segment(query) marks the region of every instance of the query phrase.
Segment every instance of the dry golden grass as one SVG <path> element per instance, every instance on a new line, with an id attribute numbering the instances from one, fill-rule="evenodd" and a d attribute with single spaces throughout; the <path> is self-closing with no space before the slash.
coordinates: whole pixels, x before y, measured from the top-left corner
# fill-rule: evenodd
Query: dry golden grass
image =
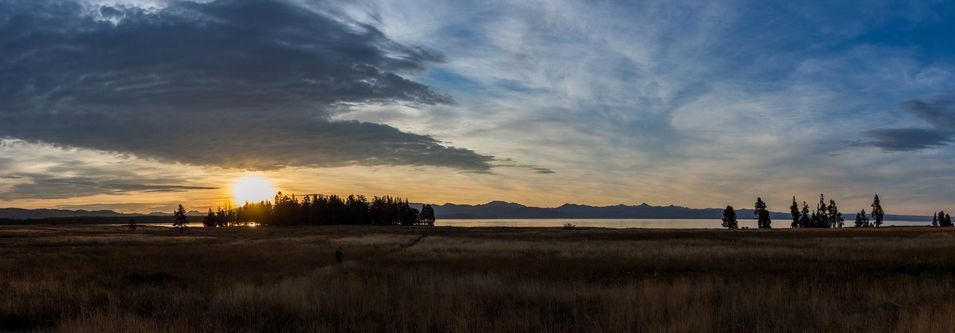
<path id="1" fill-rule="evenodd" d="M 43 226 L 39 227 L 0 227 L 0 329 L 78 332 L 251 332 L 255 331 L 444 332 L 532 331 L 537 332 L 698 332 L 721 331 L 752 332 L 955 332 L 955 232 L 928 228 L 903 228 L 824 230 L 632 230 L 536 228 L 493 229 L 367 227 L 327 227 L 192 229 L 182 233 L 160 228 L 144 228 L 132 233 L 121 227 Z M 333 253 L 337 245 L 346 248 L 346 264 L 335 264 Z"/>

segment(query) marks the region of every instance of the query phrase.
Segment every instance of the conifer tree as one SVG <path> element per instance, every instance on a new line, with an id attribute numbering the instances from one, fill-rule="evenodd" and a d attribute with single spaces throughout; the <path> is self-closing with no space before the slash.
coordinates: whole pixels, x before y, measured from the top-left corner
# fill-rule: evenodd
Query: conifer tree
<path id="1" fill-rule="evenodd" d="M 771 220 L 767 208 L 766 204 L 759 196 L 755 204 L 754 215 L 756 215 L 759 228 L 771 228 Z"/>
<path id="2" fill-rule="evenodd" d="M 725 209 L 723 213 L 722 226 L 729 229 L 737 229 L 738 227 L 737 215 L 734 208 L 729 204 Z"/>
<path id="3" fill-rule="evenodd" d="M 215 220 L 216 226 L 221 227 L 226 227 L 227 225 L 227 216 L 226 211 L 221 208 L 222 207 L 217 207 L 217 211 L 215 215 Z"/>
<path id="4" fill-rule="evenodd" d="M 943 211 L 941 211 L 937 213 L 937 217 L 934 219 L 937 219 L 938 223 L 938 225 L 945 227 L 953 226 L 949 214 L 948 214 Z"/>
<path id="5" fill-rule="evenodd" d="M 800 221 L 800 226 L 804 228 L 811 227 L 812 227 L 812 222 L 811 218 L 810 211 L 808 204 L 804 201 L 803 204 Z"/>
<path id="6" fill-rule="evenodd" d="M 188 219 L 184 207 L 180 204 L 174 212 L 174 216 L 173 227 L 178 228 L 181 233 L 186 227 L 188 223 Z"/>
<path id="7" fill-rule="evenodd" d="M 855 227 L 859 228 L 864 226 L 863 216 L 862 213 L 858 212 L 857 212 L 855 220 Z"/>
<path id="8" fill-rule="evenodd" d="M 879 227 L 883 224 L 884 211 L 880 203 L 879 195 L 875 194 L 873 202 L 871 206 L 872 210 L 871 215 L 874 220 L 875 227 Z"/>
<path id="9" fill-rule="evenodd" d="M 820 193 L 820 200 L 817 206 L 817 216 L 818 218 L 814 227 L 831 227 L 831 222 L 829 219 L 828 214 L 829 208 L 825 202 L 824 195 Z"/>
<path id="10" fill-rule="evenodd" d="M 935 227 L 939 226 L 939 222 L 937 218 L 937 212 L 935 212 L 934 211 L 933 216 L 932 226 Z"/>
<path id="11" fill-rule="evenodd" d="M 204 217 L 202 222 L 205 227 L 215 227 L 217 226 L 215 213 L 209 208 L 207 215 Z"/>
<path id="12" fill-rule="evenodd" d="M 800 219 L 801 213 L 800 215 L 799 207 L 794 196 L 793 195 L 793 200 L 792 204 L 790 208 L 791 210 L 792 222 L 791 226 L 792 228 L 796 228 L 800 227 Z"/>
<path id="13" fill-rule="evenodd" d="M 830 199 L 828 208 L 829 220 L 832 225 L 832 227 L 836 227 L 841 228 L 844 226 L 844 219 L 842 213 L 838 211 L 838 208 L 834 200 Z"/>
<path id="14" fill-rule="evenodd" d="M 424 204 L 422 208 L 420 215 L 421 224 L 428 225 L 434 225 L 435 220 L 435 216 L 433 208 L 430 204 Z"/>

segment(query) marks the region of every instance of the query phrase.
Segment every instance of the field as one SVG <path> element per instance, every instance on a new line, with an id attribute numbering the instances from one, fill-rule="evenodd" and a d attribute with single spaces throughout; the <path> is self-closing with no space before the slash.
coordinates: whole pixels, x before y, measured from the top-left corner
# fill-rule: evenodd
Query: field
<path id="1" fill-rule="evenodd" d="M 218 332 L 271 331 L 440 332 L 697 332 L 720 331 L 753 332 L 955 332 L 955 233 L 952 229 L 904 228 L 821 230 L 640 230 L 533 228 L 486 228 L 320 227 L 189 229 L 182 233 L 154 226 L 131 232 L 120 226 L 0 226 L 0 331 L 136 332 L 189 331 Z M 346 253 L 345 264 L 335 264 L 334 249 L 341 245 Z"/>

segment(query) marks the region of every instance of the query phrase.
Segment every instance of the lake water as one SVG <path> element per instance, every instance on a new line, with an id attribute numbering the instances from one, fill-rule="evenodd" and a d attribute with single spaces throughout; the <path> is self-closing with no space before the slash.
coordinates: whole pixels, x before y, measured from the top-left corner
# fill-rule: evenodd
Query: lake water
<path id="1" fill-rule="evenodd" d="M 720 219 L 440 219 L 436 221 L 436 226 L 473 227 L 561 227 L 568 223 L 572 224 L 578 227 L 620 228 L 645 228 L 668 229 L 717 229 L 722 228 Z M 884 221 L 884 226 L 929 226 L 932 221 Z M 756 220 L 746 219 L 739 219 L 738 223 L 740 228 L 748 227 L 757 228 Z M 785 220 L 774 220 L 772 225 L 776 228 L 789 228 L 791 221 Z M 846 221 L 845 227 L 851 227 L 855 221 Z"/>

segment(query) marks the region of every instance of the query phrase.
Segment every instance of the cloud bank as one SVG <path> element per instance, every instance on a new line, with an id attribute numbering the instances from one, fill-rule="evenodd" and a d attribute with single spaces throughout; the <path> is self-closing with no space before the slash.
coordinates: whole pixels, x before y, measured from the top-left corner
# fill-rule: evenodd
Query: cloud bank
<path id="1" fill-rule="evenodd" d="M 430 64 L 443 62 L 443 55 L 432 50 L 393 42 L 375 27 L 348 19 L 330 9 L 275 0 L 215 1 L 104 5 L 66 1 L 0 1 L 0 130 L 0 137 L 123 153 L 166 161 L 234 168 L 271 169 L 292 166 L 391 165 L 427 165 L 474 171 L 489 171 L 493 157 L 447 145 L 430 136 L 404 132 L 390 126 L 360 121 L 333 121 L 329 116 L 336 110 L 364 104 L 400 104 L 432 105 L 453 103 L 452 99 L 404 76 L 423 72 Z"/>

